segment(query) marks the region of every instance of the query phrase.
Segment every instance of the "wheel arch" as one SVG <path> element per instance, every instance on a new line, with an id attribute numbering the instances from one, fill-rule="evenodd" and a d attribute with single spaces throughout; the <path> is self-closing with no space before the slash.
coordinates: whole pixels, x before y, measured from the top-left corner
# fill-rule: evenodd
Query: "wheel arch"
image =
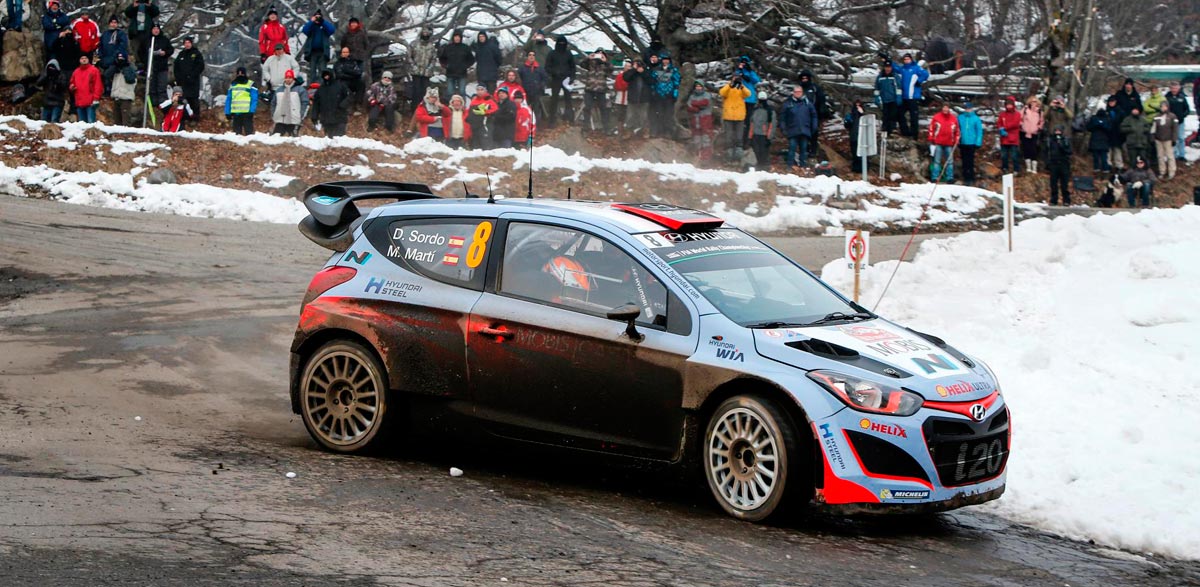
<path id="1" fill-rule="evenodd" d="M 332 327 L 320 330 L 307 337 L 296 349 L 292 354 L 292 372 L 290 388 L 290 396 L 293 413 L 300 414 L 300 382 L 304 365 L 314 352 L 329 342 L 337 340 L 352 341 L 360 344 L 371 352 L 384 370 L 384 380 L 388 381 L 387 365 L 377 347 L 371 340 L 352 330 L 342 328 Z"/>
<path id="2" fill-rule="evenodd" d="M 775 383 L 754 377 L 738 377 L 720 384 L 709 393 L 696 411 L 696 433 L 691 443 L 696 463 L 703 463 L 704 456 L 704 429 L 718 406 L 727 399 L 740 395 L 752 395 L 773 401 L 790 419 L 796 439 L 803 439 L 804 445 L 797 448 L 809 459 L 809 466 L 799 469 L 803 474 L 802 480 L 807 488 L 806 493 L 815 496 L 816 485 L 823 472 L 823 457 L 813 430 L 812 423 L 804 409 L 793 396 Z"/>

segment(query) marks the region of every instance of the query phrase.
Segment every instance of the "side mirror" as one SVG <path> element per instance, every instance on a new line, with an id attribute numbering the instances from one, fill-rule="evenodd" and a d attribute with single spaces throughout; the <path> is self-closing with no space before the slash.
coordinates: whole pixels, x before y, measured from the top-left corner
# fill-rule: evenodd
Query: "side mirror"
<path id="1" fill-rule="evenodd" d="M 641 315 L 641 309 L 637 304 L 628 303 L 614 308 L 607 313 L 607 318 L 627 323 L 627 327 L 625 333 L 630 339 L 638 343 L 645 338 L 636 328 L 635 323 L 636 319 Z"/>

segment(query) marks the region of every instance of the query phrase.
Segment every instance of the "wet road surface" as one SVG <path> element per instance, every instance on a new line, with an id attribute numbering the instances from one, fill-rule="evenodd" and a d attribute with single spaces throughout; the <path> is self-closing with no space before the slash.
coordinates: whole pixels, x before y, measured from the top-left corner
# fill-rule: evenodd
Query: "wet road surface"
<path id="1" fill-rule="evenodd" d="M 1047 535 L 971 509 L 924 519 L 841 520 L 808 517 L 778 527 L 740 523 L 721 514 L 703 489 L 670 473 L 649 473 L 605 462 L 448 439 L 414 439 L 384 458 L 344 457 L 317 451 L 287 400 L 287 352 L 304 287 L 327 255 L 289 226 L 138 214 L 0 196 L 0 496 L 0 583 L 8 585 L 603 585 L 607 586 L 710 585 L 1103 585 L 1200 585 L 1200 564 L 1147 559 Z M 815 270 L 840 251 L 841 239 L 778 240 L 781 247 Z M 459 479 L 446 474 L 451 464 L 467 470 Z"/>

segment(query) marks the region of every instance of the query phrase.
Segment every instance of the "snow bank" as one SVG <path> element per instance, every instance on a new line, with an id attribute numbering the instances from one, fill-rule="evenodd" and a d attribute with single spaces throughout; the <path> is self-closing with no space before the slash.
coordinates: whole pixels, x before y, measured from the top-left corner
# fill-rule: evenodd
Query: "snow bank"
<path id="1" fill-rule="evenodd" d="M 579 182 L 582 174 L 594 171 L 613 172 L 628 180 L 621 186 L 605 186 L 605 191 L 583 197 L 610 197 L 618 200 L 679 202 L 668 193 L 653 193 L 638 181 L 651 176 L 665 182 L 681 182 L 713 188 L 712 201 L 704 200 L 710 211 L 749 231 L 766 232 L 852 225 L 870 227 L 908 227 L 917 222 L 927 201 L 932 203 L 926 224 L 960 223 L 998 215 L 1000 194 L 979 189 L 952 185 L 912 184 L 890 187 L 829 177 L 804 178 L 793 174 L 758 171 L 743 172 L 702 168 L 686 163 L 655 163 L 640 159 L 590 158 L 543 144 L 533 149 L 534 170 L 569 173 L 562 181 Z M 498 192 L 505 192 L 504 179 L 520 177 L 518 188 L 524 193 L 523 177 L 528 168 L 530 152 L 512 148 L 481 151 L 455 150 L 426 137 L 398 146 L 366 138 L 290 137 L 257 133 L 249 136 L 188 131 L 169 135 L 173 138 L 293 147 L 317 151 L 333 148 L 355 150 L 360 163 L 340 163 L 326 167 L 331 179 L 375 177 L 376 168 L 433 165 L 443 178 L 432 186 L 456 195 L 458 184 L 485 178 L 479 167 L 491 167 L 490 179 Z M 150 141 L 150 137 L 160 140 L 166 135 L 155 130 L 97 124 L 63 123 L 62 138 L 46 142 L 48 147 L 68 149 L 109 143 L 114 154 L 147 152 L 134 161 L 144 168 L 152 166 L 155 151 L 171 151 L 165 144 Z M 731 209 L 721 195 L 761 193 L 768 186 L 778 193 L 772 205 L 748 207 L 740 211 Z M 272 189 L 283 186 L 293 179 L 273 167 L 245 177 Z M 95 127 L 110 136 L 143 137 L 142 141 L 87 139 L 84 131 Z M 19 119 L 28 130 L 37 131 L 47 124 L 22 117 L 0 116 L 0 124 Z M 1019 204 L 1025 214 L 1041 214 L 1041 207 Z M 371 160 L 398 157 L 404 164 Z M 543 189 L 542 193 L 558 197 L 564 195 Z M 842 206 L 829 205 L 841 200 Z"/>
<path id="2" fill-rule="evenodd" d="M 154 212 L 190 216 L 287 223 L 296 223 L 307 214 L 300 202 L 251 191 L 230 189 L 198 184 L 148 184 L 143 181 L 135 185 L 133 175 L 98 172 L 65 172 L 42 166 L 12 168 L 0 162 L 0 193 L 20 182 L 24 184 L 41 186 L 57 199 L 70 203 L 143 212 Z"/>
<path id="3" fill-rule="evenodd" d="M 1026 221 L 1016 227 L 1012 254 L 999 233 L 969 233 L 956 238 L 923 242 L 916 260 L 901 267 L 879 313 L 937 336 L 986 361 L 996 372 L 1013 411 L 1014 435 L 1007 494 L 994 505 L 982 506 L 1014 520 L 1059 533 L 1116 547 L 1200 560 L 1200 448 L 1200 386 L 1196 370 L 1200 353 L 1200 262 L 1200 207 Z M 863 301 L 874 305 L 896 262 L 888 262 L 866 269 Z M 823 278 L 845 292 L 852 287 L 852 274 L 840 260 L 824 266 Z"/>

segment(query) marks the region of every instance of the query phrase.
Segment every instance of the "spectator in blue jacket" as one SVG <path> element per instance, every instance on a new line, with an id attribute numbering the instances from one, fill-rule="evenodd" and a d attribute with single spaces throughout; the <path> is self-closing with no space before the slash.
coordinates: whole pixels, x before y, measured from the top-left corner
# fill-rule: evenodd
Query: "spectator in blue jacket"
<path id="1" fill-rule="evenodd" d="M 312 15 L 309 21 L 304 24 L 301 31 L 307 38 L 302 52 L 309 62 L 309 80 L 320 79 L 319 75 L 326 67 L 328 63 L 332 37 L 335 31 L 335 27 L 333 23 L 324 19 L 322 11 L 318 9 Z"/>
<path id="2" fill-rule="evenodd" d="M 922 85 L 929 77 L 929 72 L 914 61 L 911 55 L 907 54 L 902 57 L 903 64 L 895 67 L 901 75 L 903 104 L 899 121 L 901 134 L 915 139 L 919 132 L 919 110 L 922 94 Z"/>
<path id="3" fill-rule="evenodd" d="M 100 60 L 98 65 L 103 73 L 103 79 L 106 96 L 110 92 L 113 74 L 108 72 L 115 63 L 118 55 L 129 55 L 129 39 L 127 34 L 120 26 L 117 16 L 112 16 L 109 20 L 108 29 L 101 34 L 99 49 Z"/>
<path id="4" fill-rule="evenodd" d="M 741 55 L 738 59 L 734 72 L 740 75 L 743 86 L 750 91 L 750 94 L 744 101 L 747 113 L 752 112 L 758 100 L 758 92 L 757 87 L 761 80 L 760 76 L 754 71 L 750 57 Z M 746 124 L 743 135 L 742 144 L 743 149 L 748 148 L 751 135 L 751 125 Z"/>
<path id="5" fill-rule="evenodd" d="M 1093 170 L 1099 172 L 1110 172 L 1112 169 L 1108 159 L 1110 143 L 1112 120 L 1105 108 L 1101 108 L 1086 122 L 1086 129 L 1090 133 L 1088 145 L 1088 150 L 1092 153 Z"/>
<path id="6" fill-rule="evenodd" d="M 819 126 L 816 108 L 806 96 L 802 86 L 796 85 L 793 89 L 793 94 L 785 101 L 781 107 L 778 119 L 781 132 L 788 138 L 788 165 L 795 167 L 807 168 L 808 149 L 811 139 L 817 133 Z"/>
<path id="7" fill-rule="evenodd" d="M 71 23 L 70 17 L 60 9 L 60 3 L 56 0 L 49 0 L 46 11 L 42 16 L 43 38 L 47 54 L 50 54 L 52 48 L 56 40 L 61 32 L 68 29 Z"/>
<path id="8" fill-rule="evenodd" d="M 889 134 L 895 129 L 899 119 L 899 110 L 903 102 L 901 75 L 895 71 L 892 62 L 888 61 L 883 64 L 882 69 L 875 82 L 875 89 L 876 101 L 881 105 L 883 121 L 883 132 Z"/>
<path id="9" fill-rule="evenodd" d="M 963 107 L 963 111 L 958 115 L 959 127 L 961 135 L 959 149 L 961 156 L 964 184 L 972 187 L 976 181 L 975 156 L 978 149 L 982 146 L 984 133 L 982 122 L 980 118 L 976 113 L 973 104 L 966 102 Z"/>
<path id="10" fill-rule="evenodd" d="M 679 71 L 673 64 L 669 54 L 661 54 L 660 66 L 650 72 L 652 84 L 652 90 L 650 108 L 650 129 L 652 137 L 672 137 L 674 133 L 675 121 L 674 108 L 681 80 Z"/>

